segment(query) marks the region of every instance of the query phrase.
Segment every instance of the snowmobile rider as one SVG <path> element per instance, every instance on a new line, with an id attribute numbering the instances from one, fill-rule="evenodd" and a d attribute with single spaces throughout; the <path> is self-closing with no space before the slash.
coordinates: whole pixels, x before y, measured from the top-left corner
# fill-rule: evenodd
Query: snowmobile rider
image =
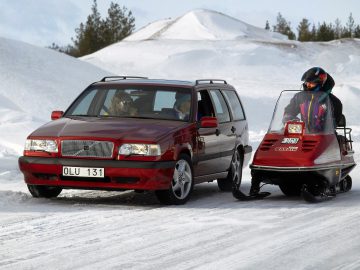
<path id="1" fill-rule="evenodd" d="M 324 98 L 328 95 L 333 108 L 333 115 L 335 126 L 338 126 L 342 116 L 342 103 L 335 95 L 331 94 L 331 92 L 335 84 L 334 79 L 323 69 L 319 67 L 313 67 L 306 71 L 303 75 L 301 79 L 303 82 L 303 87 L 304 91 L 320 92 L 324 94 Z M 300 113 L 301 104 L 305 104 L 304 96 L 301 91 L 293 97 L 289 105 L 285 108 L 284 119 L 285 122 L 294 118 Z"/>

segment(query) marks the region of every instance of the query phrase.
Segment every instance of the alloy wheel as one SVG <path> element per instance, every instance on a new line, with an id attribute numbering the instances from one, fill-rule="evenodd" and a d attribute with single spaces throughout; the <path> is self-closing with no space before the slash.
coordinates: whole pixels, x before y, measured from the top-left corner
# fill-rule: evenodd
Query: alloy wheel
<path id="1" fill-rule="evenodd" d="M 183 199 L 187 197 L 191 190 L 192 184 L 192 173 L 191 168 L 189 164 L 186 160 L 182 159 L 180 159 L 176 164 L 175 166 L 173 178 L 172 183 L 172 189 L 174 196 L 178 199 Z"/>
<path id="2" fill-rule="evenodd" d="M 233 184 L 237 185 L 235 186 L 240 186 L 241 182 L 242 175 L 242 170 L 241 165 L 242 165 L 239 151 L 235 151 L 231 162 L 232 180 Z"/>

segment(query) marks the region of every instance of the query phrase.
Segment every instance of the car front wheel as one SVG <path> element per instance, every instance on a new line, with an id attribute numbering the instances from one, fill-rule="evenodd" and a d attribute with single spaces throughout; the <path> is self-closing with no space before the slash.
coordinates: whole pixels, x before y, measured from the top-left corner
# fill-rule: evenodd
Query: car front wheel
<path id="1" fill-rule="evenodd" d="M 193 170 L 191 160 L 189 156 L 185 154 L 181 154 L 178 160 L 175 165 L 173 177 L 169 190 L 160 190 L 154 191 L 159 201 L 163 204 L 174 204 L 179 205 L 183 204 L 187 202 L 190 196 L 193 189 L 194 184 L 193 175 Z"/>
<path id="2" fill-rule="evenodd" d="M 57 187 L 53 187 L 37 185 L 28 185 L 28 189 L 32 196 L 36 198 L 51 198 L 56 197 L 61 193 L 62 189 L 63 188 Z"/>

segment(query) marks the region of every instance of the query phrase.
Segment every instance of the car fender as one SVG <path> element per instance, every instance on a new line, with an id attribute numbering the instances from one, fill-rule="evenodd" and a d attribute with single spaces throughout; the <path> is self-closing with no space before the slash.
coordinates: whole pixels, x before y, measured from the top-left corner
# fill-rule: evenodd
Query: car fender
<path id="1" fill-rule="evenodd" d="M 174 160 L 178 160 L 180 154 L 183 153 L 189 154 L 191 159 L 193 159 L 193 149 L 190 143 L 180 143 L 182 144 L 177 144 L 175 147 L 174 156 Z"/>

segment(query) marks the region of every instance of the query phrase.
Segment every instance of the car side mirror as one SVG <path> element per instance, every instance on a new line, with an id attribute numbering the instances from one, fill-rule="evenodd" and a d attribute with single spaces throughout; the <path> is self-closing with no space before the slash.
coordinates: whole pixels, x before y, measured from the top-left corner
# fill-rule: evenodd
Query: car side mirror
<path id="1" fill-rule="evenodd" d="M 218 121 L 216 117 L 209 117 L 205 116 L 200 119 L 200 127 L 203 128 L 217 128 L 218 126 Z"/>
<path id="2" fill-rule="evenodd" d="M 51 120 L 56 120 L 62 117 L 64 113 L 63 111 L 53 111 L 51 114 Z"/>

